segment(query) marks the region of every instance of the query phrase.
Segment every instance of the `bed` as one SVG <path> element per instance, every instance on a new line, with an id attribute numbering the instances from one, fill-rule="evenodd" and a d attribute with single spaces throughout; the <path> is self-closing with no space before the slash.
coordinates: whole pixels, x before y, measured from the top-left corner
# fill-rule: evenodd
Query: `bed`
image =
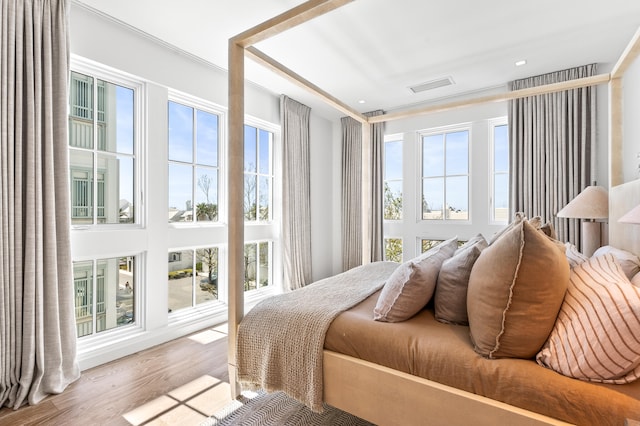
<path id="1" fill-rule="evenodd" d="M 640 379 L 623 384 L 595 383 L 565 376 L 536 362 L 536 357 L 515 358 L 499 356 L 492 359 L 477 352 L 477 344 L 472 341 L 469 326 L 444 323 L 435 319 L 433 302 L 408 319 L 397 322 L 373 321 L 386 284 L 400 265 L 390 262 L 379 262 L 359 267 L 288 294 L 273 298 L 248 313 L 239 326 L 237 372 L 242 386 L 285 391 L 318 412 L 324 403 L 344 410 L 377 424 L 487 424 L 550 424 L 621 425 L 640 420 Z M 639 181 L 612 192 L 614 197 L 640 196 Z M 523 255 L 520 262 L 528 262 L 530 258 Z M 548 250 L 560 252 L 549 243 Z M 527 274 L 521 264 L 519 274 Z M 536 257 L 545 256 L 536 249 Z"/>
<path id="2" fill-rule="evenodd" d="M 499 365 L 498 371 L 513 368 L 520 372 L 516 379 L 498 380 L 500 386 L 463 383 L 452 383 L 441 377 L 420 377 L 421 372 L 398 361 L 379 359 L 353 345 L 353 339 L 341 340 L 347 331 L 365 319 L 378 295 L 379 286 L 374 287 L 362 303 L 355 303 L 332 321 L 319 345 L 322 389 L 321 399 L 326 403 L 379 424 L 487 424 L 564 424 L 568 423 L 635 424 L 640 421 L 640 386 L 637 381 L 623 385 L 599 384 L 563 377 L 538 365 L 533 359 L 483 359 L 476 356 L 468 339 L 469 333 L 463 326 L 435 324 L 428 308 L 403 324 L 410 328 L 427 328 L 441 341 L 456 344 L 460 355 L 465 351 L 471 360 L 443 363 L 449 368 L 466 363 L 474 363 L 473 374 L 481 369 L 476 364 L 487 364 L 489 371 Z M 371 118 L 365 117 L 302 78 L 255 48 L 256 43 L 339 7 L 350 0 L 318 0 L 304 3 L 229 40 L 229 213 L 229 282 L 240 283 L 229 288 L 229 365 L 232 393 L 239 396 L 241 385 L 232 378 L 243 376 L 237 372 L 238 329 L 244 317 L 243 282 L 243 220 L 242 187 L 243 177 L 244 61 L 247 56 L 313 92 L 337 109 L 363 123 L 363 140 L 367 140 L 368 124 L 487 102 L 491 102 L 597 84 L 608 84 L 610 91 L 610 188 L 610 244 L 640 254 L 636 225 L 617 224 L 616 220 L 629 208 L 640 203 L 640 182 L 636 181 L 622 185 L 620 159 L 617 153 L 622 151 L 622 77 L 640 50 L 640 31 L 632 40 L 611 73 L 532 89 L 409 111 L 400 111 Z M 410 334 L 396 333 L 397 339 L 405 339 L 404 347 L 429 346 L 424 343 L 414 343 Z M 367 348 L 383 334 L 375 328 L 360 344 Z M 368 248 L 368 217 L 363 217 L 363 246 Z M 545 393 L 545 382 L 553 389 L 551 399 L 538 398 Z M 363 165 L 368 164 L 369 147 L 365 143 L 363 150 Z M 371 200 L 363 194 L 363 212 L 367 212 Z M 370 177 L 366 165 L 363 169 L 363 186 Z M 583 407 L 571 405 L 580 398 L 587 402 Z M 368 327 L 380 327 L 380 323 L 366 321 Z M 550 404 L 553 400 L 567 403 Z"/>

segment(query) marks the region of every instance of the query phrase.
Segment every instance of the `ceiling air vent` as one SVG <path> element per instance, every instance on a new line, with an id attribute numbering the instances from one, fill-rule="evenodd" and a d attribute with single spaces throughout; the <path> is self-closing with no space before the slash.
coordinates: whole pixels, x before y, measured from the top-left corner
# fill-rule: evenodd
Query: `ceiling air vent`
<path id="1" fill-rule="evenodd" d="M 453 78 L 449 77 L 442 78 L 430 81 L 424 83 L 409 87 L 412 92 L 417 93 L 442 87 L 448 86 L 454 84 Z"/>

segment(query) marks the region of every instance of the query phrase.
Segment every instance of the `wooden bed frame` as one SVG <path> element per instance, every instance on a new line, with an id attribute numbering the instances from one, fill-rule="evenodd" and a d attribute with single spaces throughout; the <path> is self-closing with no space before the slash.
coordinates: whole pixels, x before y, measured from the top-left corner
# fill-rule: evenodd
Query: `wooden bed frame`
<path id="1" fill-rule="evenodd" d="M 247 56 L 313 93 L 338 110 L 362 123 L 363 135 L 363 187 L 370 183 L 369 161 L 370 156 L 369 131 L 371 123 L 394 120 L 490 102 L 496 102 L 558 91 L 607 83 L 609 87 L 610 212 L 610 244 L 640 254 L 640 226 L 620 224 L 614 221 L 632 207 L 640 203 L 640 180 L 622 185 L 622 79 L 626 70 L 640 52 L 640 29 L 635 35 L 610 73 L 560 83 L 469 100 L 396 112 L 368 118 L 353 109 L 255 48 L 254 44 L 340 7 L 353 0 L 311 0 L 242 33 L 229 40 L 229 209 L 229 283 L 229 309 L 229 375 L 233 397 L 237 397 L 242 389 L 235 380 L 236 339 L 238 326 L 244 314 L 243 210 L 244 100 L 244 61 Z M 503 403 L 358 359 L 329 351 L 324 351 L 324 396 L 326 403 L 378 424 L 423 424 L 427 418 L 430 424 L 455 425 L 477 424 L 560 425 L 566 423 Z M 370 195 L 365 191 L 363 195 L 363 247 L 369 247 Z M 363 252 L 363 262 L 368 263 L 370 253 Z"/>

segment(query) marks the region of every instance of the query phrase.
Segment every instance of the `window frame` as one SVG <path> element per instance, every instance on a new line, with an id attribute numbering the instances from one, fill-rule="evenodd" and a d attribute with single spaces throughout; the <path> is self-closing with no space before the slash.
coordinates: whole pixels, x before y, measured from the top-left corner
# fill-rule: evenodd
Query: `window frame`
<path id="1" fill-rule="evenodd" d="M 98 128 L 100 122 L 97 117 L 98 109 L 94 108 L 94 115 L 91 119 L 92 123 L 94 147 L 90 149 L 78 147 L 72 147 L 67 139 L 67 147 L 70 154 L 72 149 L 81 152 L 91 152 L 93 156 L 92 174 L 89 181 L 93 182 L 101 173 L 98 164 L 98 154 L 104 157 L 115 158 L 120 157 L 133 158 L 133 190 L 134 220 L 129 223 L 99 223 L 97 199 L 99 193 L 91 188 L 92 198 L 92 206 L 91 223 L 71 224 L 71 230 L 92 230 L 107 229 L 111 230 L 139 228 L 145 227 L 145 201 L 143 197 L 145 192 L 145 177 L 146 164 L 144 160 L 145 150 L 144 140 L 145 135 L 144 122 L 143 118 L 146 112 L 146 104 L 145 100 L 146 84 L 143 80 L 122 72 L 78 56 L 72 55 L 70 63 L 70 71 L 81 74 L 93 79 L 94 106 L 98 101 L 98 81 L 104 81 L 133 91 L 133 153 L 129 154 L 116 152 L 102 151 L 98 148 Z M 71 118 L 71 108 L 69 100 L 67 106 L 67 116 Z M 71 181 L 71 174 L 68 175 Z"/>
<path id="2" fill-rule="evenodd" d="M 417 222 L 436 224 L 470 224 L 472 220 L 472 193 L 471 188 L 472 166 L 472 146 L 473 136 L 472 123 L 459 123 L 451 125 L 435 127 L 418 131 L 416 141 L 418 145 L 416 159 L 417 163 L 416 172 L 417 183 L 416 190 L 417 194 L 416 207 L 416 218 Z M 423 213 L 422 202 L 424 187 L 424 166 L 423 162 L 424 154 L 424 138 L 430 136 L 452 133 L 465 132 L 467 132 L 467 207 L 468 205 L 467 219 L 448 219 L 444 213 L 442 219 L 424 219 Z M 446 180 L 448 176 L 446 170 L 446 138 L 445 136 L 443 155 L 444 185 L 443 190 L 445 207 L 447 202 L 446 191 Z M 452 177 L 465 175 L 451 175 Z"/>
<path id="3" fill-rule="evenodd" d="M 213 114 L 218 115 L 218 160 L 216 168 L 218 173 L 217 190 L 217 195 L 218 201 L 217 206 L 217 221 L 201 221 L 195 220 L 180 222 L 168 222 L 169 227 L 178 229 L 182 228 L 203 227 L 227 227 L 226 215 L 227 209 L 226 161 L 227 133 L 226 127 L 227 121 L 227 109 L 211 102 L 208 102 L 199 98 L 173 89 L 169 89 L 167 99 L 167 112 L 170 101 L 193 109 L 195 117 L 197 110 Z M 168 154 L 169 147 L 168 132 L 167 133 L 167 168 L 171 164 L 190 164 L 194 172 L 192 179 L 191 197 L 193 205 L 191 210 L 195 211 L 195 198 L 197 187 L 197 179 L 195 175 L 195 171 L 198 166 L 194 157 L 190 163 L 170 160 Z M 195 136 L 194 134 L 192 149 L 195 153 Z M 167 170 L 167 197 L 169 187 L 168 183 L 169 175 Z"/>

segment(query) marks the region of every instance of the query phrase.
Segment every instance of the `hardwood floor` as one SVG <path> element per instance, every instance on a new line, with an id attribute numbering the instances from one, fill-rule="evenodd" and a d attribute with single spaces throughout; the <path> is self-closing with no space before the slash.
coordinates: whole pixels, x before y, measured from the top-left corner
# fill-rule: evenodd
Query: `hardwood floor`
<path id="1" fill-rule="evenodd" d="M 26 406 L 16 411 L 5 407 L 0 410 L 0 425 L 117 425 L 197 425 L 207 417 L 212 415 L 230 401 L 230 393 L 228 383 L 226 327 L 217 327 L 163 344 L 110 363 L 84 371 L 80 379 L 69 386 L 62 394 L 51 396 L 35 406 Z"/>

